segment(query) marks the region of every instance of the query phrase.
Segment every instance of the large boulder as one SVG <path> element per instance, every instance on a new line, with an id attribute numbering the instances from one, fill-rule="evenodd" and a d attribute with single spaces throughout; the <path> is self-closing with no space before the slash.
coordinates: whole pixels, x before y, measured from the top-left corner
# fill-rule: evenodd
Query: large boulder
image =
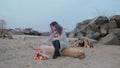
<path id="1" fill-rule="evenodd" d="M 78 33 L 82 33 L 83 36 L 87 36 L 89 38 L 96 39 L 100 38 L 100 36 L 104 37 L 107 33 L 108 32 L 108 28 L 107 25 L 104 26 L 104 24 L 105 24 L 109 23 L 109 19 L 105 16 L 99 16 L 92 19 L 89 19 L 85 20 L 80 23 L 77 24 L 76 27 L 72 33 L 71 36 L 77 37 L 81 37 L 78 35 L 82 35 Z"/>
<path id="2" fill-rule="evenodd" d="M 109 23 L 109 19 L 105 16 L 100 16 L 93 18 L 93 20 L 89 23 L 92 24 L 101 25 L 105 23 Z"/>
<path id="3" fill-rule="evenodd" d="M 88 31 L 86 30 L 91 30 L 97 32 L 95 31 L 100 31 L 100 27 L 107 23 L 109 23 L 109 19 L 105 16 L 100 16 L 93 18 L 91 22 L 90 20 L 90 23 L 85 26 L 82 30 Z M 105 26 L 106 28 L 108 27 L 106 26 Z"/>
<path id="4" fill-rule="evenodd" d="M 83 35 L 80 30 L 81 29 L 75 28 L 70 34 L 69 36 L 70 38 L 79 37 L 79 38 L 83 36 Z"/>
<path id="5" fill-rule="evenodd" d="M 108 33 L 108 32 L 107 28 L 101 26 L 100 29 L 100 33 L 101 37 L 103 37 L 107 35 Z"/>
<path id="6" fill-rule="evenodd" d="M 110 28 L 109 33 L 114 33 L 120 41 L 120 29 L 118 28 L 114 28 L 116 29 L 111 29 Z"/>
<path id="7" fill-rule="evenodd" d="M 92 39 L 96 39 L 97 40 L 101 37 L 103 37 L 107 35 L 108 31 L 108 27 L 109 26 L 105 25 L 109 23 L 109 19 L 105 16 L 100 16 L 93 18 L 93 20 L 87 25 L 86 26 L 84 29 L 87 35 L 88 34 L 90 38 L 90 35 Z M 91 34 L 91 32 L 92 32 L 92 33 Z"/>
<path id="8" fill-rule="evenodd" d="M 100 38 L 100 33 L 99 32 L 95 32 L 92 36 L 92 40 L 93 39 L 99 40 Z"/>
<path id="9" fill-rule="evenodd" d="M 120 45 L 120 41 L 116 36 L 114 33 L 111 33 L 109 34 L 103 38 L 101 38 L 99 42 L 103 44 L 110 45 Z"/>
<path id="10" fill-rule="evenodd" d="M 88 24 L 93 20 L 90 19 L 86 19 L 88 20 L 85 20 L 77 24 L 76 27 L 78 29 L 80 29 L 84 26 Z"/>
<path id="11" fill-rule="evenodd" d="M 118 27 L 116 21 L 111 19 L 110 18 L 110 22 L 105 25 L 108 26 L 108 30 L 109 29 L 117 28 Z"/>
<path id="12" fill-rule="evenodd" d="M 95 32 L 91 30 L 87 30 L 85 36 L 89 38 L 92 38 L 94 33 Z"/>
<path id="13" fill-rule="evenodd" d="M 110 20 L 114 20 L 116 23 L 118 28 L 120 28 L 120 15 L 113 15 L 115 16 L 112 16 L 111 15 Z"/>
<path id="14" fill-rule="evenodd" d="M 92 20 L 93 19 L 88 19 L 86 20 L 85 20 L 81 23 L 85 25 L 86 25 L 90 23 Z"/>

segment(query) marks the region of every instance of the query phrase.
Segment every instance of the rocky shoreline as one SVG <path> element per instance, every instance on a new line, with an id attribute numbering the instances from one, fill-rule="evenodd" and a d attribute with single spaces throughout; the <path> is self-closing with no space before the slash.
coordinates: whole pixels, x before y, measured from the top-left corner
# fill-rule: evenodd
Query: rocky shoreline
<path id="1" fill-rule="evenodd" d="M 81 36 L 90 38 L 91 39 L 97 40 L 99 42 L 103 44 L 112 45 L 120 45 L 120 15 L 114 15 L 109 17 L 103 16 L 99 16 L 92 19 L 88 19 L 81 22 L 77 24 L 75 28 L 72 33 L 71 33 L 69 37 L 76 38 L 74 37 L 80 38 Z"/>

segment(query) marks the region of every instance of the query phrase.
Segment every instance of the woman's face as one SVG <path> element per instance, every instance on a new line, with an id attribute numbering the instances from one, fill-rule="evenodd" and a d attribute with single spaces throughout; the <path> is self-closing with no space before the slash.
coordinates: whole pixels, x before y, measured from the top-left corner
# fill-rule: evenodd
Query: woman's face
<path id="1" fill-rule="evenodd" d="M 50 26 L 52 31 L 55 31 L 56 30 L 55 26 L 51 26 L 53 25 Z"/>

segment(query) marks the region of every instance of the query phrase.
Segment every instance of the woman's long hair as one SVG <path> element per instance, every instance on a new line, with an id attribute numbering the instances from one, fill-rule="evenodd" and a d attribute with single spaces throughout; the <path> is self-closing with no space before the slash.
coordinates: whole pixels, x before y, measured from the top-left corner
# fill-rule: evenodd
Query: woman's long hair
<path id="1" fill-rule="evenodd" d="M 57 32 L 61 35 L 62 34 L 63 28 L 55 21 L 53 21 L 50 25 L 50 26 L 54 26 L 55 27 Z M 52 32 L 53 32 L 53 31 L 52 30 Z"/>

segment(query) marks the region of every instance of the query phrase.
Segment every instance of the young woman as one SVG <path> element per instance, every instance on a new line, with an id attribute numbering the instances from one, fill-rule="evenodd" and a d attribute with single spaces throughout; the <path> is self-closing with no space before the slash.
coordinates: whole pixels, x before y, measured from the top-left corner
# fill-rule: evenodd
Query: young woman
<path id="1" fill-rule="evenodd" d="M 60 54 L 60 50 L 61 52 L 64 48 L 68 48 L 69 47 L 69 43 L 65 33 L 63 29 L 58 23 L 54 21 L 55 22 L 50 23 L 50 26 L 51 30 L 49 38 L 44 41 L 41 43 L 40 44 L 39 48 L 40 47 L 42 51 L 42 53 L 46 53 L 48 51 L 42 46 L 44 46 L 47 45 L 45 46 L 52 45 L 53 45 L 55 49 L 54 52 L 54 54 L 52 58 L 55 59 L 60 56 L 62 56 Z"/>
<path id="2" fill-rule="evenodd" d="M 51 34 L 48 40 L 51 41 L 53 46 L 54 46 L 55 50 L 53 57 L 53 59 L 55 59 L 60 56 L 60 51 L 64 49 L 65 48 L 69 47 L 69 44 L 65 33 L 63 29 L 58 23 L 54 21 L 54 23 L 53 21 L 50 25 L 51 29 Z"/>

